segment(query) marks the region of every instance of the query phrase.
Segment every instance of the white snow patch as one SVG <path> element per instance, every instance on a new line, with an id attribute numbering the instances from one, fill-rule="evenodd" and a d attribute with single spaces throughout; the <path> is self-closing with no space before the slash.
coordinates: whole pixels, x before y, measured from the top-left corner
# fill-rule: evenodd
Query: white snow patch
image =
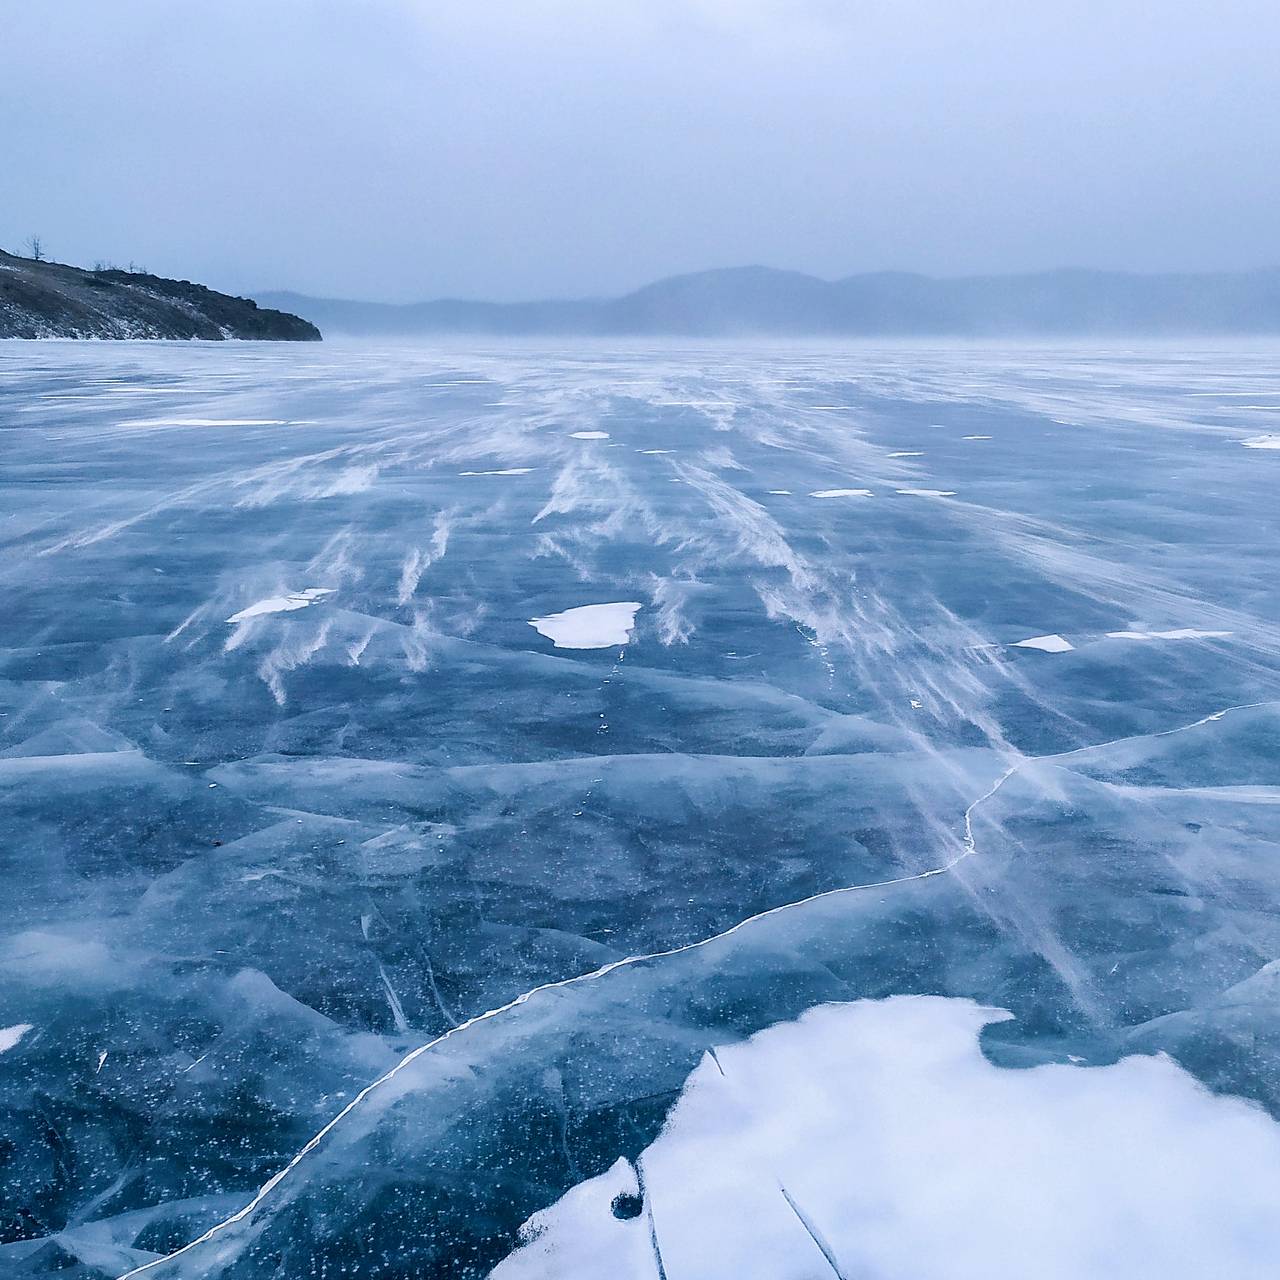
<path id="1" fill-rule="evenodd" d="M 585 440 L 597 440 L 610 438 L 610 433 L 596 430 L 584 430 L 570 433 L 570 438 Z"/>
<path id="2" fill-rule="evenodd" d="M 660 1273 L 678 1280 L 804 1280 L 819 1277 L 872 1280 L 1153 1280 L 1270 1280 L 1280 1251 L 1280 1128 L 1257 1106 L 1211 1093 L 1166 1056 L 1133 1057 L 1099 1068 L 1054 1063 L 1015 1071 L 995 1066 L 980 1052 L 979 1031 L 1010 1016 L 957 998 L 901 996 L 821 1007 L 702 1057 L 657 1138 L 633 1167 L 624 1159 L 527 1220 L 518 1249 L 492 1271 L 492 1280 L 655 1280 Z M 615 1212 L 620 1197 L 632 1197 L 638 1213 Z"/>
<path id="3" fill-rule="evenodd" d="M 3 1053 L 15 1047 L 24 1036 L 33 1029 L 33 1024 L 23 1024 L 14 1025 L 4 1028 L 0 1028 L 0 1053 Z"/>
<path id="4" fill-rule="evenodd" d="M 649 456 L 670 454 L 675 451 L 668 449 L 647 449 L 645 450 L 638 450 L 642 455 Z"/>
<path id="5" fill-rule="evenodd" d="M 575 607 L 558 613 L 530 620 L 529 625 L 551 640 L 555 648 L 578 649 L 604 648 L 627 644 L 634 626 L 635 615 L 642 606 L 640 602 L 613 602 Z"/>
<path id="6" fill-rule="evenodd" d="M 1244 440 L 1242 443 L 1245 448 L 1271 450 L 1280 450 L 1280 435 L 1263 435 Z"/>
<path id="7" fill-rule="evenodd" d="M 1074 646 L 1058 633 L 1025 639 L 1019 642 L 1014 642 L 1013 647 L 1024 647 L 1052 653 L 1064 652 L 1073 650 Z"/>
<path id="8" fill-rule="evenodd" d="M 464 471 L 457 474 L 461 476 L 515 476 L 528 474 L 535 469 L 524 467 L 522 468 L 512 468 L 478 471 Z"/>
<path id="9" fill-rule="evenodd" d="M 335 592 L 336 588 L 307 588 L 307 589 L 282 596 L 268 598 L 257 602 L 234 614 L 225 621 L 230 624 L 240 623 L 255 617 L 271 614 L 298 610 L 308 607 L 319 599 Z"/>
<path id="10" fill-rule="evenodd" d="M 945 497 L 956 496 L 955 491 L 947 491 L 925 488 L 902 488 L 895 491 L 901 495 L 935 497 Z"/>
<path id="11" fill-rule="evenodd" d="M 777 496 L 790 496 L 792 491 L 783 489 L 776 489 L 767 491 L 769 494 Z"/>
<path id="12" fill-rule="evenodd" d="M 815 491 L 811 492 L 808 496 L 819 499 L 827 499 L 845 497 L 868 497 L 873 496 L 872 490 L 861 488 L 838 488 L 834 489 Z"/>
<path id="13" fill-rule="evenodd" d="M 1169 640 L 1188 639 L 1227 638 L 1234 634 L 1230 631 L 1212 630 L 1201 630 L 1189 628 L 1161 631 L 1133 631 L 1127 630 L 1106 633 L 1109 638 L 1136 640 L 1164 639 Z"/>
<path id="14" fill-rule="evenodd" d="M 993 438 L 989 435 L 967 435 L 961 438 L 967 441 L 975 441 L 990 440 Z"/>
<path id="15" fill-rule="evenodd" d="M 914 457 L 924 456 L 924 451 L 896 451 L 886 455 L 891 458 Z"/>

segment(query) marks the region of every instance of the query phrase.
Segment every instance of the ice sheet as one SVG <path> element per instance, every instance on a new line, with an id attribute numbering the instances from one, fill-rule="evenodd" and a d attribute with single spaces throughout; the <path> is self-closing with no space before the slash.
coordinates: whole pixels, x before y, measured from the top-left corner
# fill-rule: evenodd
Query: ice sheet
<path id="1" fill-rule="evenodd" d="M 1166 1222 L 1162 1205 L 1132 1198 L 1157 1184 L 1187 1224 L 1231 1225 L 1247 1194 L 1216 1163 L 1224 1098 L 1280 1116 L 1276 815 L 1280 810 L 1280 605 L 1274 555 L 1280 522 L 1269 452 L 1243 449 L 1240 405 L 1280 397 L 1280 363 L 1267 347 L 907 347 L 617 344 L 0 344 L 4 622 L 0 626 L 0 860 L 9 901 L 0 923 L 0 1028 L 32 1027 L 0 1057 L 0 1274 L 187 1280 L 475 1278 L 514 1254 L 521 1223 L 582 1191 L 560 1261 L 605 1259 L 612 1275 L 655 1265 L 648 1213 L 658 1150 L 708 1151 L 684 1120 L 711 1049 L 724 1067 L 758 1032 L 788 1038 L 814 1008 L 921 995 L 1012 1011 L 1013 1020 L 967 1029 L 946 1087 L 927 1073 L 952 1014 L 930 1014 L 916 1032 L 833 1036 L 850 1053 L 807 1088 L 769 1090 L 770 1143 L 751 1117 L 739 1127 L 758 1163 L 707 1164 L 686 1181 L 704 1240 L 756 1239 L 759 1264 L 831 1274 L 816 1157 L 742 1181 L 794 1137 L 824 1080 L 858 1082 L 831 1102 L 830 1133 L 855 1134 L 867 1264 L 922 1275 L 880 1249 L 953 1240 L 948 1194 L 989 1227 L 985 1275 L 1026 1237 L 1070 1261 L 1077 1244 L 1042 1233 L 1097 1204 L 1064 1168 L 1123 1169 L 1132 1239 Z M 1122 1098 L 1110 1130 L 1169 1105 L 1147 1136 L 1171 1157 L 1154 1168 L 1063 1108 L 1077 1078 Z M 894 1167 L 872 1142 L 927 1114 L 935 1146 L 977 1121 L 965 1157 Z M 144 400 L 168 419 L 288 423 L 257 428 L 121 427 Z M 1221 1247 L 1237 1275 L 1275 1257 L 1265 1226 Z M 1043 1079 L 1025 1124 L 1043 1140 L 1026 1152 L 1001 1127 Z M 598 651 L 559 647 L 531 618 L 601 641 Z M 957 502 L 894 494 L 925 485 L 957 492 Z M 1154 1077 L 1122 1090 L 1136 1052 Z M 569 438 L 581 423 L 610 433 L 595 446 Z M 1180 1107 L 1190 1075 L 1207 1110 Z M 605 603 L 588 632 L 573 610 Z"/>

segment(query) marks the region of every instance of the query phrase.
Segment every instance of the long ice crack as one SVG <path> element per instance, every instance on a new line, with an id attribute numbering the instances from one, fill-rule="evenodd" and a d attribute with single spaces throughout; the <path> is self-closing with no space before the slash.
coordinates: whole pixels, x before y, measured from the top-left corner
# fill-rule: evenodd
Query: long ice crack
<path id="1" fill-rule="evenodd" d="M 976 810 L 994 796 L 1012 776 L 1031 765 L 1056 761 L 1142 739 L 1167 737 L 1199 728 L 1235 712 L 1276 705 L 1273 700 L 1228 706 L 1190 723 L 1147 734 L 1133 734 L 1048 755 L 1021 757 L 1007 768 L 984 793 L 970 803 L 963 814 L 963 837 L 960 852 L 943 864 L 912 875 L 830 889 L 753 914 L 721 932 L 696 941 L 660 951 L 624 957 L 587 972 L 535 986 L 503 1004 L 473 1016 L 410 1051 L 387 1071 L 363 1088 L 276 1173 L 266 1181 L 248 1204 L 175 1251 L 147 1262 L 119 1276 L 117 1280 L 130 1280 L 185 1254 L 215 1238 L 221 1232 L 249 1218 L 294 1169 L 323 1142 L 326 1137 L 366 1099 L 431 1050 L 475 1026 L 509 1012 L 542 993 L 599 980 L 616 970 L 691 952 L 731 936 L 763 920 L 820 901 L 867 890 L 890 887 L 946 875 L 977 851 L 972 819 Z"/>

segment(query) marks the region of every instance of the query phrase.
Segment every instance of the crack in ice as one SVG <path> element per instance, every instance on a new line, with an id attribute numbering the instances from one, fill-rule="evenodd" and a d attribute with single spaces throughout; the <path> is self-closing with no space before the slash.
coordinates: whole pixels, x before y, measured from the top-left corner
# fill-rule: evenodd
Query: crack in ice
<path id="1" fill-rule="evenodd" d="M 1041 756 L 1022 756 L 1002 772 L 987 790 L 969 804 L 963 815 L 963 835 L 960 852 L 941 865 L 910 875 L 830 889 L 753 914 L 722 931 L 690 943 L 655 952 L 622 957 L 590 971 L 535 986 L 503 1004 L 470 1017 L 410 1051 L 392 1067 L 363 1088 L 279 1170 L 263 1184 L 247 1204 L 177 1250 L 147 1262 L 120 1275 L 117 1280 L 128 1280 L 172 1261 L 215 1238 L 219 1233 L 249 1218 L 294 1169 L 322 1144 L 323 1140 L 366 1099 L 431 1050 L 474 1027 L 523 1005 L 536 995 L 598 980 L 617 970 L 692 952 L 734 935 L 761 921 L 819 901 L 873 889 L 891 887 L 947 875 L 978 850 L 972 822 L 975 811 L 999 792 L 1007 781 L 1025 768 L 1040 763 L 1050 763 L 1130 742 L 1172 736 L 1219 721 L 1233 712 L 1277 705 L 1273 700 L 1224 707 L 1193 722 L 1150 733 L 1133 734 Z"/>

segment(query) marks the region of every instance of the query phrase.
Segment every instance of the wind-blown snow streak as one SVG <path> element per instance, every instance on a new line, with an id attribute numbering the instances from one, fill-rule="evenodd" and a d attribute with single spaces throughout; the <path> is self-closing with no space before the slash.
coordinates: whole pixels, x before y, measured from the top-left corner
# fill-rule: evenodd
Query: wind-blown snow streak
<path id="1" fill-rule="evenodd" d="M 248 1203 L 181 1248 L 122 1274 L 117 1280 L 128 1280 L 175 1260 L 217 1237 L 220 1233 L 250 1218 L 276 1188 L 320 1145 L 328 1135 L 373 1094 L 430 1051 L 473 1028 L 516 1009 L 542 993 L 598 981 L 617 970 L 674 957 L 706 947 L 748 929 L 763 920 L 795 911 L 812 903 L 861 892 L 927 880 L 946 875 L 978 852 L 973 820 L 978 809 L 998 793 L 1011 778 L 1030 765 L 1055 763 L 1125 743 L 1184 734 L 1237 712 L 1278 704 L 1268 701 L 1227 706 L 1186 724 L 1148 734 L 1130 735 L 1043 756 L 1024 756 L 1007 766 L 984 792 L 966 807 L 962 820 L 963 837 L 959 852 L 941 864 L 918 873 L 827 890 L 753 914 L 722 931 L 696 941 L 660 951 L 622 957 L 587 972 L 535 986 L 503 1004 L 467 1018 L 440 1035 L 412 1049 L 391 1068 L 362 1089 L 277 1172 L 263 1184 Z"/>
<path id="2" fill-rule="evenodd" d="M 412 547 L 405 556 L 397 589 L 397 604 L 405 605 L 413 598 L 424 572 L 446 554 L 454 514 L 450 511 L 442 510 L 435 515 L 431 541 L 429 548 Z"/>

